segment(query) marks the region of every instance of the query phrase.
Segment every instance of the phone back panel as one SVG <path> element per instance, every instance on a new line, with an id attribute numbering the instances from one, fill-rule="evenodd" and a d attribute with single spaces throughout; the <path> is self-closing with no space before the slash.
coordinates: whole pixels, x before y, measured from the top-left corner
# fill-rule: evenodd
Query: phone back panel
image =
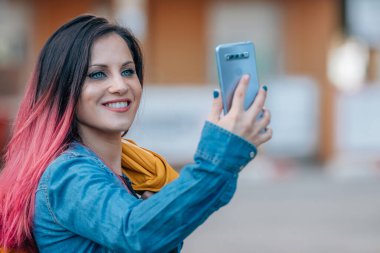
<path id="1" fill-rule="evenodd" d="M 224 114 L 226 114 L 231 107 L 233 95 L 237 85 L 243 74 L 248 74 L 250 77 L 250 81 L 244 103 L 245 110 L 247 110 L 252 103 L 256 96 L 259 88 L 259 84 L 256 66 L 256 60 L 254 46 L 252 42 L 238 42 L 240 43 L 223 44 L 216 47 L 216 58 L 219 80 L 223 101 Z"/>

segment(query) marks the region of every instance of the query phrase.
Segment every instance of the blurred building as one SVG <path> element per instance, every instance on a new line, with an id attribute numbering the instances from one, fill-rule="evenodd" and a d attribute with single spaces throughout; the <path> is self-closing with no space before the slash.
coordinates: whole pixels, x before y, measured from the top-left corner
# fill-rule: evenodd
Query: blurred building
<path id="1" fill-rule="evenodd" d="M 380 135 L 377 131 L 380 120 L 373 108 L 377 106 L 376 95 L 380 95 L 378 80 L 379 72 L 377 46 L 379 41 L 372 29 L 363 32 L 363 27 L 376 27 L 374 23 L 359 24 L 362 19 L 354 16 L 352 8 L 360 9 L 363 16 L 372 10 L 379 10 L 379 5 L 370 6 L 377 1 L 331 0 L 200 0 L 186 1 L 164 0 L 85 0 L 81 1 L 67 0 L 2 0 L 0 7 L 0 145 L 4 145 L 11 121 L 15 114 L 28 76 L 40 49 L 50 34 L 64 22 L 82 13 L 92 13 L 113 19 L 130 28 L 142 42 L 146 63 L 146 88 L 151 97 L 151 105 L 147 99 L 145 116 L 141 116 L 141 122 L 149 122 L 147 130 L 177 128 L 177 134 L 184 136 L 183 145 L 189 144 L 192 149 L 196 143 L 193 136 L 201 127 L 199 121 L 188 118 L 206 116 L 210 94 L 204 95 L 198 92 L 208 92 L 218 85 L 214 57 L 214 49 L 217 44 L 249 40 L 255 42 L 260 82 L 268 84 L 270 96 L 268 102 L 273 113 L 274 138 L 265 151 L 276 156 L 304 157 L 326 162 L 343 152 L 349 154 L 364 150 L 375 153 L 380 150 Z M 361 46 L 362 51 L 349 47 L 348 54 L 340 53 L 351 35 L 355 35 L 356 48 Z M 163 114 L 171 110 L 178 121 L 157 117 L 148 110 Z M 347 91 L 344 79 L 346 75 L 357 81 L 349 87 L 357 87 Z M 135 130 L 136 139 L 143 135 Z M 150 141 L 141 137 L 143 143 Z M 354 62 L 363 62 L 359 67 Z M 181 152 L 190 151 L 185 147 Z M 187 159 L 182 157 L 178 163 Z M 353 65 L 344 65 L 353 61 Z M 193 113 L 196 108 L 200 113 Z"/>

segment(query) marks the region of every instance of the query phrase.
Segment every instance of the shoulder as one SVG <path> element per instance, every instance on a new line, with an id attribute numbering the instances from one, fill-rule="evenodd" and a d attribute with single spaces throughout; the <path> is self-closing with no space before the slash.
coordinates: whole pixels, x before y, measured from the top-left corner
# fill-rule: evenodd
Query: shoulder
<path id="1" fill-rule="evenodd" d="M 84 179 L 94 176 L 108 177 L 112 178 L 113 174 L 96 154 L 92 151 L 86 147 L 79 143 L 75 142 L 69 146 L 69 148 L 52 161 L 43 174 L 40 180 L 39 188 L 45 188 L 49 185 L 54 184 L 68 182 L 66 181 L 74 176 Z"/>
<path id="2" fill-rule="evenodd" d="M 118 178 L 92 151 L 80 144 L 75 144 L 70 146 L 67 150 L 60 155 L 47 167 L 40 180 L 36 194 L 35 211 L 35 224 L 41 226 L 48 226 L 44 223 L 50 219 L 49 224 L 54 223 L 71 231 L 75 231 L 79 227 L 85 227 L 83 221 L 89 218 L 88 213 L 91 213 L 100 203 L 108 201 L 111 197 L 118 196 L 119 192 L 124 191 L 122 183 Z"/>

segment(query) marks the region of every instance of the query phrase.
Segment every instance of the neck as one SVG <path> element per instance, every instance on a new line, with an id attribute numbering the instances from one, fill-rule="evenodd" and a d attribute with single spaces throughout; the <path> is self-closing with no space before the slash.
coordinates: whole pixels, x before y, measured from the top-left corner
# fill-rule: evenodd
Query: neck
<path id="1" fill-rule="evenodd" d="M 121 154 L 122 150 L 121 141 L 121 133 L 115 132 L 117 133 L 106 133 L 101 131 L 97 131 L 93 129 L 89 129 L 87 126 L 83 126 L 78 129 L 83 144 L 89 148 L 97 154 L 103 161 L 106 165 L 118 175 L 122 175 L 121 166 Z"/>

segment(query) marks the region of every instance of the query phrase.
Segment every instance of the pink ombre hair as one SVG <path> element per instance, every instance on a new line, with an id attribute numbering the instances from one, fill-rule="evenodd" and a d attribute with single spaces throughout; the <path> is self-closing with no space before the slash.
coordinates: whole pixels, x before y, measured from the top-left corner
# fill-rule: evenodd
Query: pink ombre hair
<path id="1" fill-rule="evenodd" d="M 38 251 L 33 239 L 33 223 L 36 188 L 42 175 L 50 163 L 65 150 L 72 141 L 79 138 L 76 128 L 75 107 L 80 96 L 81 88 L 86 77 L 92 44 L 98 38 L 110 32 L 115 32 L 125 40 L 131 51 L 136 67 L 136 72 L 142 85 L 143 81 L 143 67 L 141 50 L 135 37 L 126 29 L 110 23 L 105 19 L 89 15 L 82 15 L 61 26 L 49 39 L 42 50 L 35 70 L 28 84 L 26 94 L 22 101 L 15 123 L 12 136 L 5 155 L 5 164 L 0 175 L 0 249 L 22 249 L 34 252 Z"/>
<path id="2" fill-rule="evenodd" d="M 58 104 L 49 104 L 49 97 L 53 96 L 51 90 L 44 94 L 36 104 L 33 103 L 36 86 L 33 77 L 28 90 L 22 102 L 14 127 L 14 134 L 9 144 L 5 157 L 5 166 L 2 171 L 0 179 L 0 245 L 9 248 L 17 247 L 32 250 L 33 246 L 31 229 L 33 220 L 35 191 L 40 178 L 46 168 L 52 160 L 66 148 L 65 140 L 70 129 L 74 116 L 74 102 L 72 98 L 68 103 L 68 106 L 62 117 L 58 117 Z"/>

